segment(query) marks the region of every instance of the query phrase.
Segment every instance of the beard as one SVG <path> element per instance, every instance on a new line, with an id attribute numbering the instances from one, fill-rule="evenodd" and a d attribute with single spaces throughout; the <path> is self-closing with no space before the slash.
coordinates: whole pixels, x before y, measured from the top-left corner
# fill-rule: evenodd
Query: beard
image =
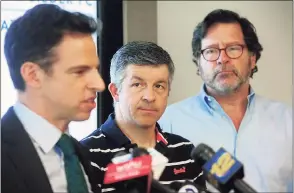
<path id="1" fill-rule="evenodd" d="M 247 65 L 246 64 L 247 67 L 244 75 L 243 75 L 232 65 L 220 65 L 210 74 L 205 74 L 201 66 L 199 67 L 200 73 L 200 75 L 206 86 L 211 88 L 212 89 L 217 93 L 220 95 L 227 95 L 237 91 L 244 83 L 248 82 L 249 79 L 251 74 L 251 61 L 249 58 Z M 225 70 L 225 73 L 221 73 L 224 72 Z"/>

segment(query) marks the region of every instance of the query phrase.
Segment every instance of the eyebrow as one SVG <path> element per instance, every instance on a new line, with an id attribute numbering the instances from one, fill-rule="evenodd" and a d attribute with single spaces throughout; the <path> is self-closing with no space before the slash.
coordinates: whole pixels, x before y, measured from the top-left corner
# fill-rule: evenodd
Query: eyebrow
<path id="1" fill-rule="evenodd" d="M 162 83 L 167 84 L 167 81 L 163 80 L 160 80 L 155 83 Z"/>
<path id="2" fill-rule="evenodd" d="M 88 65 L 84 65 L 82 64 L 80 65 L 75 66 L 68 68 L 70 69 L 65 70 L 68 72 L 72 72 L 76 70 L 85 70 L 93 68 L 92 67 Z M 100 66 L 98 63 L 96 66 L 97 71 L 98 70 Z"/>
<path id="3" fill-rule="evenodd" d="M 133 76 L 132 75 L 131 80 L 136 79 L 140 81 L 144 81 L 145 80 L 138 76 Z M 163 80 L 160 80 L 155 83 L 159 84 L 157 83 L 163 83 L 167 84 L 167 81 Z"/>
<path id="4" fill-rule="evenodd" d="M 239 44 L 245 44 L 238 41 L 231 41 L 233 42 L 225 43 L 226 47 L 227 46 Z M 205 46 L 203 49 L 214 47 L 219 47 L 219 44 L 212 44 Z"/>
<path id="5" fill-rule="evenodd" d="M 131 80 L 136 79 L 142 81 L 144 81 L 141 77 L 137 76 L 133 76 L 132 75 Z"/>

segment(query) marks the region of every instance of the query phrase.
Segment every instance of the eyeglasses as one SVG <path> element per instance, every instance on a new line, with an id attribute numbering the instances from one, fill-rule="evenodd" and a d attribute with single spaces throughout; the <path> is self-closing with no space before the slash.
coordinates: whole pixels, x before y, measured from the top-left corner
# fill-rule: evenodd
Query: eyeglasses
<path id="1" fill-rule="evenodd" d="M 222 50 L 224 50 L 227 56 L 232 59 L 236 59 L 240 57 L 242 55 L 243 51 L 243 49 L 247 46 L 243 45 L 232 45 L 222 49 L 216 48 L 208 48 L 201 50 L 201 53 L 205 60 L 210 61 L 210 62 L 218 60 L 219 57 Z"/>

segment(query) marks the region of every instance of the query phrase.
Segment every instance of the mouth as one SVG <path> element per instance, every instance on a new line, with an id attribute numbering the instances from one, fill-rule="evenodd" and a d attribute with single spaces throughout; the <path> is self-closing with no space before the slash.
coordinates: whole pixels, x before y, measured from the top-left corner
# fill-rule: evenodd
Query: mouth
<path id="1" fill-rule="evenodd" d="M 91 97 L 85 100 L 84 101 L 84 102 L 91 103 L 97 103 L 95 102 L 96 98 L 97 97 Z"/>
<path id="2" fill-rule="evenodd" d="M 148 112 L 157 112 L 157 110 L 152 108 L 137 108 L 140 110 Z"/>
<path id="3" fill-rule="evenodd" d="M 235 73 L 232 71 L 221 71 L 216 74 L 229 73 Z"/>
<path id="4" fill-rule="evenodd" d="M 93 97 L 89 98 L 83 101 L 83 103 L 87 108 L 92 109 L 96 108 L 96 97 Z"/>
<path id="5" fill-rule="evenodd" d="M 228 76 L 232 74 L 236 75 L 235 74 L 235 72 L 233 71 L 221 71 L 217 73 L 216 73 L 215 77 L 220 76 Z"/>
<path id="6" fill-rule="evenodd" d="M 82 105 L 83 111 L 90 112 L 95 108 L 96 108 L 97 104 L 96 106 L 96 97 L 92 97 L 87 99 L 83 101 L 82 100 Z"/>

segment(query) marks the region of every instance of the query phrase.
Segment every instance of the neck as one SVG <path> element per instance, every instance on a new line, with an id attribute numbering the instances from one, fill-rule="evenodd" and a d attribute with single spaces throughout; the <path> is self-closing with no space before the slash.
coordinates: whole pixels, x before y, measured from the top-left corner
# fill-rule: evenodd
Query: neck
<path id="1" fill-rule="evenodd" d="M 241 110 L 242 112 L 246 110 L 247 105 L 248 101 L 247 97 L 249 93 L 249 84 L 244 84 L 237 90 L 233 92 L 226 95 L 222 95 L 218 94 L 213 90 L 211 88 L 207 87 L 207 93 L 211 96 L 213 96 L 220 105 L 221 105 L 225 112 L 232 112 L 230 111 L 238 112 Z"/>
<path id="2" fill-rule="evenodd" d="M 130 139 L 131 143 L 135 143 L 136 144 L 140 147 L 147 148 L 154 148 L 156 144 L 155 125 L 148 127 L 141 127 L 136 124 L 132 123 L 124 118 L 120 112 L 115 111 L 115 119 L 118 126 L 125 135 Z"/>
<path id="3" fill-rule="evenodd" d="M 33 96 L 27 93 L 23 93 L 19 92 L 18 95 L 18 101 L 25 105 L 28 108 L 32 111 L 45 119 L 51 124 L 55 126 L 57 128 L 62 132 L 63 132 L 68 129 L 69 121 L 67 120 L 58 118 L 58 115 L 56 115 L 56 110 L 52 109 L 50 106 L 46 105 L 47 103 L 42 100 L 41 97 L 39 97 Z"/>

